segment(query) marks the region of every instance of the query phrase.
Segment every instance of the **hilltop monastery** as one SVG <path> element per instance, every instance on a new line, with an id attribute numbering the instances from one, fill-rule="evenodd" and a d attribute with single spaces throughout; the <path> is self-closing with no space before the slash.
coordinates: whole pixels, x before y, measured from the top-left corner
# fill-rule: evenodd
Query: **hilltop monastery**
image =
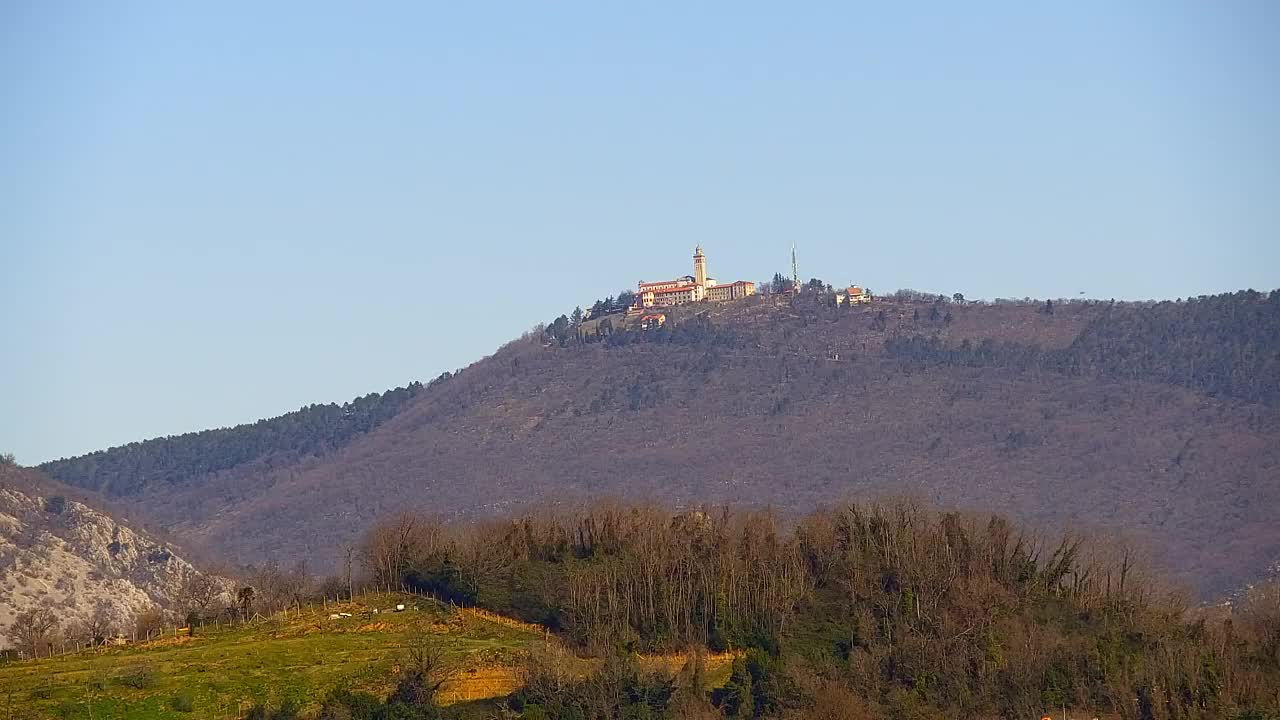
<path id="1" fill-rule="evenodd" d="M 634 306 L 631 311 L 638 312 L 645 308 L 670 306 L 706 300 L 715 301 L 735 300 L 755 294 L 755 284 L 749 281 L 738 281 L 721 285 L 713 278 L 707 277 L 706 266 L 706 258 L 700 246 L 697 246 L 693 256 L 694 274 L 672 280 L 653 282 L 639 282 Z"/>

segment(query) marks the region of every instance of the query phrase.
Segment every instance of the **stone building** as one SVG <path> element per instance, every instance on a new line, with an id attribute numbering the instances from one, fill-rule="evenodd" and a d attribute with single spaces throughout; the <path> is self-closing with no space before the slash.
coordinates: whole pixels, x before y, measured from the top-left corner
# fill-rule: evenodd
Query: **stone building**
<path id="1" fill-rule="evenodd" d="M 694 274 L 673 280 L 638 283 L 636 298 L 637 307 L 642 308 L 670 306 L 707 300 L 714 301 L 724 301 L 744 298 L 755 293 L 754 283 L 747 281 L 738 281 L 721 285 L 707 274 L 706 257 L 699 245 L 693 254 Z"/>

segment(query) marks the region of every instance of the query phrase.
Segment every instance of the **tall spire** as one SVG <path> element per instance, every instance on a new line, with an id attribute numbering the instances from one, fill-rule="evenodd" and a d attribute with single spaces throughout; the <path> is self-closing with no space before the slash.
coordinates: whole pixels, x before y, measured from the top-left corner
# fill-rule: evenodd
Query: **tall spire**
<path id="1" fill-rule="evenodd" d="M 801 288 L 799 281 L 799 276 L 796 255 L 795 243 L 793 239 L 791 251 L 792 271 L 792 288 L 794 293 L 799 293 Z"/>

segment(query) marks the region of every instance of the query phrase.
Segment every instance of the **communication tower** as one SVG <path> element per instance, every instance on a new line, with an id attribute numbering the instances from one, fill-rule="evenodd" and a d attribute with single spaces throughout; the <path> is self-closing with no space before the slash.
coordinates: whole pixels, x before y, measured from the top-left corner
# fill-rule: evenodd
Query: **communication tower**
<path id="1" fill-rule="evenodd" d="M 801 288 L 796 257 L 796 250 L 794 241 L 793 240 L 791 251 L 792 288 L 793 293 L 799 293 Z"/>

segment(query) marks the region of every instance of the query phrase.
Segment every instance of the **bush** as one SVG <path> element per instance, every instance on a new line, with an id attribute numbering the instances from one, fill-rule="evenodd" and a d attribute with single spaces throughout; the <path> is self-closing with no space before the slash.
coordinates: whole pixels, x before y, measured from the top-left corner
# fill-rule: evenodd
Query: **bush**
<path id="1" fill-rule="evenodd" d="M 298 703 L 291 698 L 282 702 L 278 709 L 270 716 L 271 720 L 295 720 L 299 717 L 300 709 Z"/>
<path id="2" fill-rule="evenodd" d="M 365 692 L 353 692 L 344 688 L 332 690 L 324 701 L 319 716 L 320 720 L 372 720 L 382 707 L 382 703 L 377 697 Z"/>
<path id="3" fill-rule="evenodd" d="M 156 676 L 154 670 L 147 666 L 136 666 L 126 669 L 125 673 L 119 677 L 120 684 L 136 689 L 147 689 L 153 687 L 156 683 Z"/>
<path id="4" fill-rule="evenodd" d="M 193 698 L 190 692 L 183 691 L 173 697 L 171 701 L 171 705 L 174 710 L 178 712 L 188 713 L 193 712 L 194 708 Z"/>

